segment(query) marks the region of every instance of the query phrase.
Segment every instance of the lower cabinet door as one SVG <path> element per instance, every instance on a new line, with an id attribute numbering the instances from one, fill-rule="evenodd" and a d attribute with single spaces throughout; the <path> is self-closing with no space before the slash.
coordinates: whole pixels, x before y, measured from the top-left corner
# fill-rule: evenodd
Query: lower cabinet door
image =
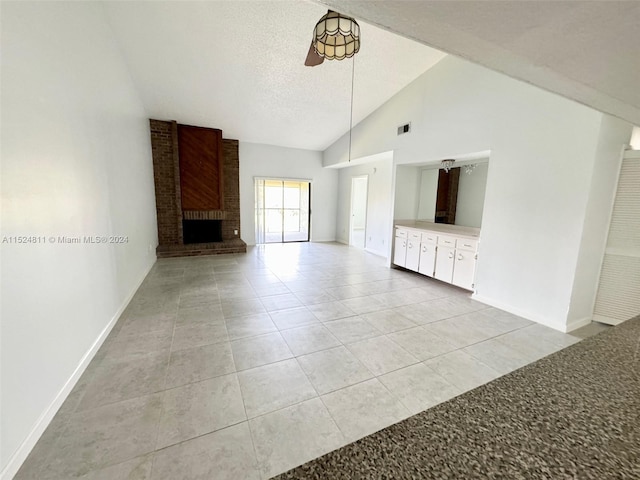
<path id="1" fill-rule="evenodd" d="M 398 266 L 405 267 L 407 247 L 407 240 L 403 238 L 397 237 L 395 239 L 394 254 L 394 258 L 393 263 Z"/>
<path id="2" fill-rule="evenodd" d="M 414 271 L 418 271 L 419 267 L 420 255 L 420 244 L 415 242 L 414 240 L 408 240 L 407 242 L 406 259 L 405 268 Z"/>
<path id="3" fill-rule="evenodd" d="M 421 245 L 419 267 L 419 273 L 426 275 L 433 278 L 435 268 L 436 252 L 436 245 L 433 243 L 422 243 Z"/>
<path id="4" fill-rule="evenodd" d="M 435 278 L 452 284 L 452 280 L 454 268 L 454 261 L 455 249 L 450 247 L 438 246 L 436 258 L 435 274 Z"/>
<path id="5" fill-rule="evenodd" d="M 470 290 L 473 290 L 476 261 L 474 252 L 461 250 L 457 250 L 455 253 L 455 260 L 453 274 L 453 284 L 462 288 Z"/>

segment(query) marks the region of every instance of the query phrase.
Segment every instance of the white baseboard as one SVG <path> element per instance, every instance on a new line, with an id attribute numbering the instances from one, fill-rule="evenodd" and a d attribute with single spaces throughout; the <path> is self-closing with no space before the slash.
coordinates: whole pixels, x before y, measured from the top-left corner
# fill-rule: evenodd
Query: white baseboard
<path id="1" fill-rule="evenodd" d="M 22 443 L 10 458 L 7 464 L 0 474 L 0 480 L 9 480 L 16 474 L 68 396 L 71 392 L 93 358 L 102 345 L 155 263 L 157 257 L 145 270 L 135 286 L 92 345 L 82 358 L 79 364 L 49 406 L 38 419 L 31 431 Z"/>
<path id="2" fill-rule="evenodd" d="M 625 321 L 621 320 L 610 317 L 599 315 L 594 314 L 593 317 L 593 321 L 599 322 L 605 324 L 614 326 L 619 325 L 619 324 L 624 322 Z"/>
<path id="3" fill-rule="evenodd" d="M 473 294 L 471 298 L 485 304 L 513 314 L 526 319 L 560 331 L 566 334 L 568 325 L 559 323 L 524 310 L 519 309 L 510 305 L 504 303 L 478 294 Z M 578 328 L 577 326 L 572 328 Z"/>
<path id="4" fill-rule="evenodd" d="M 568 333 L 584 326 L 588 325 L 593 322 L 591 317 L 585 317 L 580 319 L 574 320 L 568 323 L 564 332 Z"/>

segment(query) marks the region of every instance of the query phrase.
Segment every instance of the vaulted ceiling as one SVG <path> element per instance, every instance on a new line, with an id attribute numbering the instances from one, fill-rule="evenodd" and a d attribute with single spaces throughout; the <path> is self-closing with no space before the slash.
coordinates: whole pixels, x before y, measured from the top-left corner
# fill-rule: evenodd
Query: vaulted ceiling
<path id="1" fill-rule="evenodd" d="M 517 1 L 436 1 L 426 0 L 416 1 L 394 0 L 377 1 L 359 0 L 318 0 L 323 4 L 444 51 L 459 56 L 572 99 L 640 126 L 640 1 L 591 0 Z"/>
<path id="2" fill-rule="evenodd" d="M 200 2 L 104 2 L 105 12 L 129 67 L 135 85 L 150 117 L 222 129 L 226 138 L 236 138 L 244 141 L 318 150 L 323 150 L 348 130 L 350 124 L 352 75 L 354 71 L 353 124 L 357 123 L 445 56 L 439 51 L 360 21 L 363 46 L 354 61 L 327 61 L 316 67 L 304 67 L 304 63 L 315 24 L 327 10 L 324 6 L 309 1 L 233 1 Z"/>
<path id="3" fill-rule="evenodd" d="M 349 129 L 352 69 L 354 66 L 353 123 L 359 122 L 448 53 L 459 56 L 640 125 L 640 1 L 515 1 L 297 0 L 218 0 L 199 2 L 104 2 L 104 8 L 146 109 L 150 117 L 224 129 L 225 136 L 251 142 L 323 150 Z M 314 68 L 303 66 L 313 27 L 328 7 L 356 17 L 362 26 L 362 49 L 354 61 L 328 61 Z"/>

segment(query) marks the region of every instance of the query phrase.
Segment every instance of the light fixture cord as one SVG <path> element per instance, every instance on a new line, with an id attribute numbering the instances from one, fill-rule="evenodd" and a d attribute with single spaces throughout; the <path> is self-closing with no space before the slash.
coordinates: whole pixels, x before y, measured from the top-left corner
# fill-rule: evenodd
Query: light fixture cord
<path id="1" fill-rule="evenodd" d="M 355 61 L 355 55 L 353 55 L 352 60 L 352 70 L 351 93 L 350 116 L 349 140 L 348 162 L 351 163 L 352 138 L 353 118 L 353 111 L 354 89 L 354 83 Z"/>

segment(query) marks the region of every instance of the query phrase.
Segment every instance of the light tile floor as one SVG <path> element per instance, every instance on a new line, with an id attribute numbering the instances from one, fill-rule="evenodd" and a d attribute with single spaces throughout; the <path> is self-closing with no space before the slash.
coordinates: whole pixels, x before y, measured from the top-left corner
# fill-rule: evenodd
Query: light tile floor
<path id="1" fill-rule="evenodd" d="M 468 292 L 413 273 L 386 268 L 382 259 L 343 245 L 305 243 L 254 247 L 245 255 L 168 259 L 158 261 L 106 341 L 26 461 L 16 479 L 232 479 L 266 479 L 476 387 L 600 331 L 595 324 L 569 336 L 471 300 Z"/>

